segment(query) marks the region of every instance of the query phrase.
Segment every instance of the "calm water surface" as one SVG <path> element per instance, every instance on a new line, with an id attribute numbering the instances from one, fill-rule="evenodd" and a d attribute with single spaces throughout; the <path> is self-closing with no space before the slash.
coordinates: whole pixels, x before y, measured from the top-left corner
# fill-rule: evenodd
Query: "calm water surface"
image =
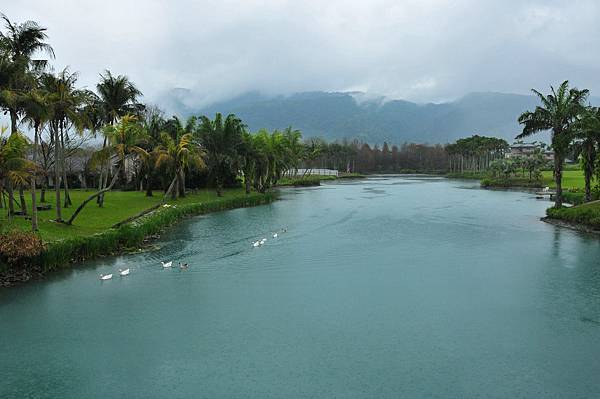
<path id="1" fill-rule="evenodd" d="M 191 219 L 170 230 L 158 251 L 100 260 L 42 281 L 0 291 L 0 398 L 575 398 L 600 398 L 600 240 L 539 222 L 549 202 L 537 201 L 528 193 L 479 190 L 473 183 L 432 178 L 390 177 L 285 192 L 283 199 L 271 205 L 232 211 Z M 97 275 L 130 267 L 131 276 L 100 283 Z M 162 270 L 160 260 L 189 261 L 190 271 Z M 268 236 L 267 245 L 253 249 L 251 241 Z M 270 235 L 285 226 L 288 231 L 275 240 Z"/>

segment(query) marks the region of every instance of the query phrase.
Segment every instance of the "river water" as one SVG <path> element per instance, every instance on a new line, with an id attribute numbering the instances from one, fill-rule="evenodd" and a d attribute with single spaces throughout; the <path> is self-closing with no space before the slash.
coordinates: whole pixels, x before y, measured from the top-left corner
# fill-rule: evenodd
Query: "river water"
<path id="1" fill-rule="evenodd" d="M 481 190 L 472 182 L 405 176 L 327 184 L 318 188 L 283 190 L 282 200 L 266 206 L 229 211 L 191 219 L 168 230 L 156 251 L 99 260 L 38 282 L 0 291 L 0 398 L 558 398 L 600 398 L 600 240 L 538 221 L 550 203 L 523 192 Z M 98 274 L 116 272 L 118 268 L 131 268 L 131 275 L 101 282 Z M 190 270 L 162 269 L 161 260 L 190 263 Z M 251 242 L 266 236 L 266 244 L 254 249 Z"/>

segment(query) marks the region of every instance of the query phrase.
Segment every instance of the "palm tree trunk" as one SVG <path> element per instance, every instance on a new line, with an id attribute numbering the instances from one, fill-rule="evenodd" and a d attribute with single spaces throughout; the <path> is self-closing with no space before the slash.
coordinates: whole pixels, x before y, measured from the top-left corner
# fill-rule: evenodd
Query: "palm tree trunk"
<path id="1" fill-rule="evenodd" d="M 20 183 L 19 188 L 20 206 L 21 210 L 21 214 L 25 216 L 26 214 L 27 216 L 27 208 L 24 193 L 23 185 L 21 184 Z"/>
<path id="2" fill-rule="evenodd" d="M 100 191 L 104 188 L 105 180 L 105 174 L 108 174 L 108 170 L 106 170 L 106 163 L 102 162 L 100 168 L 100 174 L 98 184 L 98 190 Z M 97 203 L 101 208 L 103 205 L 103 195 L 99 195 L 97 198 Z M 105 136 L 104 138 L 103 145 L 102 149 L 104 150 L 107 144 L 107 137 Z"/>
<path id="3" fill-rule="evenodd" d="M 168 188 L 163 197 L 162 201 L 163 203 L 167 202 L 167 199 L 173 190 L 175 186 L 177 180 L 177 176 L 175 176 L 171 182 Z"/>
<path id="4" fill-rule="evenodd" d="M 183 198 L 184 196 L 185 198 L 185 175 L 183 170 L 179 170 L 181 171 L 178 174 L 178 187 L 179 197 Z"/>
<path id="5" fill-rule="evenodd" d="M 150 174 L 146 174 L 146 193 L 146 197 L 151 197 L 153 196 L 151 180 Z"/>
<path id="6" fill-rule="evenodd" d="M 557 208 L 563 207 L 562 206 L 562 155 L 555 152 L 554 165 L 554 174 L 556 186 L 556 190 L 555 203 L 554 207 Z"/>
<path id="7" fill-rule="evenodd" d="M 14 194 L 12 182 L 8 179 L 7 180 L 8 203 L 8 212 L 9 220 L 13 218 L 12 217 L 14 213 Z"/>
<path id="8" fill-rule="evenodd" d="M 591 182 L 594 170 L 594 161 L 590 153 L 586 154 L 587 160 L 585 164 L 584 172 L 585 188 L 585 197 L 584 199 L 586 203 L 592 200 L 591 187 Z M 595 149 L 593 148 L 590 150 L 595 151 Z"/>
<path id="9" fill-rule="evenodd" d="M 11 109 L 9 110 L 11 122 L 11 135 L 16 133 L 17 131 L 17 114 L 15 110 L 13 109 Z"/>
<path id="10" fill-rule="evenodd" d="M 48 176 L 44 176 L 44 177 L 42 180 L 42 184 L 40 198 L 40 202 L 43 203 L 47 202 L 46 199 L 46 189 L 48 186 Z"/>
<path id="11" fill-rule="evenodd" d="M 60 161 L 59 135 L 57 126 L 55 126 L 54 130 L 54 137 L 55 135 L 54 144 L 54 183 L 55 193 L 56 215 L 56 222 L 62 222 L 62 214 L 60 192 Z"/>
<path id="12" fill-rule="evenodd" d="M 37 163 L 38 141 L 38 134 L 39 126 L 36 124 L 34 131 L 34 137 L 33 160 L 34 167 L 33 169 L 31 179 L 31 185 L 32 207 L 32 216 L 31 220 L 32 224 L 32 231 L 38 231 L 37 209 L 36 186 L 36 173 Z"/>
<path id="13" fill-rule="evenodd" d="M 65 153 L 64 138 L 63 127 L 61 126 L 60 144 L 61 150 L 61 164 L 63 181 L 64 195 L 65 196 L 64 201 L 64 208 L 66 208 L 73 203 L 70 198 L 68 186 L 68 182 L 66 170 L 65 157 Z"/>
<path id="14" fill-rule="evenodd" d="M 245 188 L 245 192 L 246 194 L 250 194 L 251 190 L 251 180 L 249 174 L 250 173 L 245 173 L 244 176 Z"/>
<path id="15" fill-rule="evenodd" d="M 100 195 L 102 195 L 111 190 L 117 180 L 119 176 L 119 170 L 114 175 L 112 180 L 109 186 L 101 190 L 90 196 L 84 201 L 80 205 L 66 223 L 67 225 L 71 225 L 75 219 L 84 207 L 92 200 Z"/>

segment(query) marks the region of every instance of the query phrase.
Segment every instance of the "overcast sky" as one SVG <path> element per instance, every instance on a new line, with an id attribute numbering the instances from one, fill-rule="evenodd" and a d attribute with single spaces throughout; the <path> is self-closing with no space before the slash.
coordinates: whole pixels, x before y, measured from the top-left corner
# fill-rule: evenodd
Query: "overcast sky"
<path id="1" fill-rule="evenodd" d="M 46 27 L 57 56 L 55 64 L 58 69 L 67 65 L 80 73 L 80 83 L 92 88 L 100 72 L 107 68 L 116 73 L 128 75 L 146 95 L 146 101 L 156 102 L 162 91 L 177 87 L 194 89 L 193 103 L 203 105 L 253 90 L 274 94 L 316 90 L 335 91 L 357 90 L 421 102 L 451 100 L 474 90 L 525 93 L 532 87 L 544 89 L 567 78 L 578 86 L 591 89 L 593 95 L 600 95 L 600 0 L 567 1 L 485 0 L 304 1 L 296 0 L 194 1 L 180 0 L 160 1 L 6 0 L 0 10 L 17 23 L 31 18 Z"/>

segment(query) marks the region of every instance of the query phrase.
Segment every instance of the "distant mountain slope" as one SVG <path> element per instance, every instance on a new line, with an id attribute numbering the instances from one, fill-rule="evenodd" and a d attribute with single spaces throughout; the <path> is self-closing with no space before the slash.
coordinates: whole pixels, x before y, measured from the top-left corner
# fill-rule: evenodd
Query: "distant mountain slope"
<path id="1" fill-rule="evenodd" d="M 267 97 L 256 93 L 250 93 L 200 109 L 193 109 L 184 105 L 186 96 L 190 94 L 186 89 L 177 89 L 168 95 L 162 105 L 172 112 L 184 116 L 204 114 L 211 116 L 217 111 L 225 114 L 234 113 L 243 119 L 253 132 L 261 128 L 282 129 L 290 125 L 301 130 L 304 137 L 318 136 L 331 140 L 347 138 L 357 138 L 370 143 L 400 143 L 405 142 L 428 143 L 445 143 L 474 134 L 502 137 L 511 143 L 520 130 L 517 119 L 521 112 L 535 108 L 539 101 L 532 96 L 496 93 L 472 93 L 456 101 L 438 104 L 419 104 L 400 100 L 384 101 L 380 98 L 361 101 L 361 95 L 356 93 L 305 92 L 286 96 Z"/>

